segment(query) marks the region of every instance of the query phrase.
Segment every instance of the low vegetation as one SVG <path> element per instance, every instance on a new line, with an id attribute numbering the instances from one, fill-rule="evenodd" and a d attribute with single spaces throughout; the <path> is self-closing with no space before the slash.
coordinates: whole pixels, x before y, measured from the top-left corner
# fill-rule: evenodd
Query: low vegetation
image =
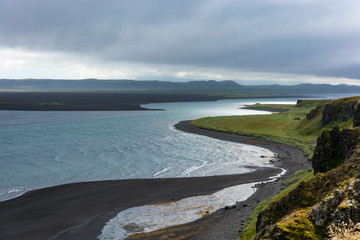
<path id="1" fill-rule="evenodd" d="M 292 178 L 284 181 L 282 191 L 275 196 L 259 204 L 244 227 L 241 238 L 246 240 L 257 239 L 358 239 L 359 220 L 356 216 L 360 213 L 360 175 L 359 171 L 360 155 L 360 128 L 353 128 L 353 126 L 360 126 L 360 96 L 335 100 L 316 100 L 300 101 L 295 105 L 282 105 L 284 106 L 258 104 L 251 106 L 252 109 L 267 110 L 277 110 L 282 113 L 275 113 L 270 115 L 213 117 L 194 120 L 192 124 L 202 128 L 276 141 L 301 148 L 312 160 L 315 171 L 303 170 L 295 173 Z M 350 227 L 349 221 L 356 221 Z M 316 146 L 316 154 L 313 153 Z"/>
<path id="2" fill-rule="evenodd" d="M 246 107 L 247 109 L 260 110 L 270 111 L 279 112 L 283 112 L 288 111 L 291 107 L 292 109 L 293 105 L 287 104 L 263 104 L 258 103 L 251 105 L 247 105 Z"/>
<path id="3" fill-rule="evenodd" d="M 329 234 L 330 240 L 345 240 L 343 239 L 352 240 L 356 240 L 360 239 L 360 223 L 354 224 L 351 220 L 349 223 L 343 222 L 337 225 L 333 224 L 332 223 L 329 227 Z"/>
<path id="4" fill-rule="evenodd" d="M 310 159 L 316 144 L 316 140 L 320 132 L 324 129 L 330 129 L 336 125 L 343 127 L 352 127 L 352 119 L 350 118 L 343 122 L 340 118 L 327 124 L 322 124 L 322 111 L 325 105 L 335 101 L 325 100 L 301 100 L 295 105 L 288 105 L 260 104 L 252 105 L 251 108 L 264 110 L 269 109 L 277 109 L 284 112 L 267 115 L 233 116 L 213 117 L 202 118 L 191 121 L 197 127 L 236 134 L 246 136 L 265 139 L 286 144 L 300 148 Z M 311 111 L 317 108 L 317 110 L 310 115 Z"/>
<path id="5" fill-rule="evenodd" d="M 43 103 L 37 103 L 36 106 L 41 107 L 51 107 L 61 106 L 65 105 L 60 103 L 54 102 L 45 102 Z"/>
<path id="6" fill-rule="evenodd" d="M 255 209 L 251 216 L 249 218 L 246 224 L 243 229 L 241 236 L 241 240 L 252 240 L 256 235 L 256 225 L 258 214 L 265 209 L 268 205 L 268 204 L 276 201 L 280 199 L 298 186 L 301 181 L 309 179 L 313 177 L 313 172 L 311 168 L 307 170 L 300 170 L 298 171 L 290 178 L 283 183 L 284 184 L 286 185 L 286 188 L 278 194 L 266 200 L 261 202 Z"/>

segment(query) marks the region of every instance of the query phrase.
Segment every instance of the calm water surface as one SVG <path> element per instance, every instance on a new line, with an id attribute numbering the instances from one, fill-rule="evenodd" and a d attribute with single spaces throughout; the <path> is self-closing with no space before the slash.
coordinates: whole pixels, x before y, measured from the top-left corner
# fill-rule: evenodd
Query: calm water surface
<path id="1" fill-rule="evenodd" d="M 148 178 L 161 177 L 183 177 L 239 173 L 250 171 L 242 166 L 265 164 L 267 160 L 260 157 L 262 155 L 273 155 L 270 151 L 256 147 L 217 140 L 192 134 L 184 133 L 174 129 L 173 125 L 182 120 L 191 119 L 208 116 L 257 114 L 269 114 L 265 112 L 241 109 L 244 105 L 259 102 L 276 102 L 295 103 L 297 99 L 253 99 L 249 100 L 225 100 L 213 102 L 148 104 L 144 107 L 166 110 L 162 111 L 67 112 L 0 111 L 0 200 L 8 199 L 29 190 L 46 186 L 82 181 L 113 179 Z"/>

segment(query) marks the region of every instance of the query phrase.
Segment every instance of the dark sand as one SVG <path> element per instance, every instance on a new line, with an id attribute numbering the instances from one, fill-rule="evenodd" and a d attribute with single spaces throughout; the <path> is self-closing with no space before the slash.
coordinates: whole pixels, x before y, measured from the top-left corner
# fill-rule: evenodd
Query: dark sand
<path id="1" fill-rule="evenodd" d="M 223 188 L 240 184 L 267 180 L 269 176 L 277 175 L 281 170 L 272 168 L 262 168 L 248 174 L 193 178 L 149 179 L 106 181 L 75 183 L 46 188 L 29 192 L 17 198 L 0 203 L 0 239 L 14 240 L 19 239 L 39 240 L 44 239 L 70 239 L 74 240 L 89 239 L 96 239 L 106 222 L 122 210 L 132 207 L 146 204 L 166 202 L 196 195 L 210 194 Z M 276 193 L 281 185 L 277 182 L 263 186 L 249 199 L 245 202 L 251 204 L 251 207 L 242 207 L 243 203 L 239 203 L 236 209 L 220 210 L 193 223 L 166 229 L 163 233 L 171 238 L 182 236 L 181 240 L 192 236 L 195 239 L 232 239 L 238 235 L 241 224 L 249 215 L 259 200 L 263 200 Z M 225 140 L 257 145 L 271 150 L 279 154 L 283 158 L 274 165 L 288 169 L 288 175 L 301 168 L 307 168 L 307 160 L 298 149 L 275 143 L 194 128 L 187 122 L 182 122 L 178 127 L 179 129 Z M 140 239 L 159 239 L 160 235 L 148 235 Z"/>
<path id="2" fill-rule="evenodd" d="M 279 173 L 279 169 L 269 168 L 262 168 L 252 173 L 238 175 L 192 178 L 120 180 L 76 183 L 46 188 L 29 192 L 17 198 L 0 203 L 0 239 L 96 239 L 106 222 L 122 210 L 132 207 L 146 204 L 172 201 L 191 196 L 209 194 L 228 186 L 262 180 Z"/>
<path id="3" fill-rule="evenodd" d="M 257 191 L 247 200 L 237 203 L 234 208 L 226 209 L 221 209 L 216 212 L 191 223 L 172 227 L 148 234 L 131 237 L 131 239 L 183 239 L 206 240 L 231 240 L 235 239 L 239 236 L 246 221 L 256 207 L 261 201 L 265 200 L 279 192 L 282 185 L 282 181 L 290 177 L 295 172 L 301 169 L 307 169 L 311 165 L 300 149 L 286 145 L 264 140 L 241 136 L 220 132 L 198 128 L 190 124 L 190 121 L 182 121 L 175 126 L 180 130 L 188 132 L 207 136 L 222 140 L 236 142 L 253 145 L 269 149 L 278 155 L 279 160 L 274 163 L 275 166 L 288 170 L 284 176 L 273 182 L 258 185 Z"/>

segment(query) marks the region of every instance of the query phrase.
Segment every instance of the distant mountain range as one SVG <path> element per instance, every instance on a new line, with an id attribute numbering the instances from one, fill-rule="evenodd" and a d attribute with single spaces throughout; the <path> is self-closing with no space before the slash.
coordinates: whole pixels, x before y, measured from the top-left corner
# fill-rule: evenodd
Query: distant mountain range
<path id="1" fill-rule="evenodd" d="M 191 89 L 214 88 L 238 88 L 239 86 L 235 81 L 222 81 L 220 82 L 211 80 L 209 81 L 174 82 L 166 81 L 158 81 L 154 80 L 148 81 L 124 80 L 99 80 L 95 79 L 73 80 L 48 80 L 38 79 L 20 80 L 0 79 L 0 90 L 6 90 L 10 89 L 21 90 L 100 90 L 104 89 L 119 90 L 155 90 L 178 89 Z"/>
<path id="2" fill-rule="evenodd" d="M 216 81 L 212 80 L 204 81 L 175 82 L 165 81 L 156 81 L 152 80 L 147 81 L 127 80 L 101 80 L 95 79 L 73 80 L 32 79 L 17 80 L 7 79 L 0 79 L 0 91 L 18 90 L 29 91 L 82 91 L 91 90 L 126 91 L 141 91 L 182 92 L 198 92 L 241 93 L 259 93 L 294 94 L 302 94 L 333 93 L 360 93 L 360 86 L 354 86 L 342 84 L 341 85 L 319 84 L 301 84 L 292 86 L 280 85 L 266 85 L 250 86 L 240 85 L 233 81 Z"/>

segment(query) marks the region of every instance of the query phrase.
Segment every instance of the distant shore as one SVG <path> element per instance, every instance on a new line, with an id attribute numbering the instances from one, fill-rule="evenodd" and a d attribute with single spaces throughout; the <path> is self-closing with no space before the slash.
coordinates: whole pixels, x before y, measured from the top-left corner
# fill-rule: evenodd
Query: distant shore
<path id="1" fill-rule="evenodd" d="M 122 92 L 100 91 L 84 92 L 80 91 L 76 92 L 54 92 L 44 91 L 40 92 L 24 91 L 13 91 L 1 92 L 0 90 L 0 110 L 42 111 L 111 111 L 160 110 L 158 109 L 148 109 L 141 106 L 145 104 L 154 103 L 181 102 L 218 101 L 216 100 L 229 99 L 225 94 L 214 95 L 202 93 L 189 93 L 149 92 Z M 302 96 L 278 95 L 272 96 L 265 96 L 262 98 L 300 97 Z M 251 98 L 251 96 L 243 98 Z M 255 97 L 259 98 L 263 97 Z"/>
<path id="2" fill-rule="evenodd" d="M 22 239 L 96 239 L 106 222 L 115 216 L 119 212 L 128 208 L 148 204 L 168 202 L 192 196 L 210 194 L 227 187 L 253 182 L 265 181 L 281 172 L 280 167 L 287 170 L 286 177 L 299 169 L 307 168 L 307 161 L 300 150 L 284 145 L 256 139 L 245 138 L 237 136 L 195 128 L 188 121 L 180 123 L 177 127 L 182 130 L 225 140 L 260 146 L 269 149 L 278 154 L 282 160 L 275 163 L 278 169 L 264 167 L 250 173 L 236 175 L 190 178 L 145 179 L 102 181 L 75 183 L 45 188 L 29 192 L 19 197 L 0 203 L 0 239 L 9 239 L 13 240 Z M 242 219 L 246 219 L 258 202 L 274 194 L 280 188 L 279 181 L 272 184 L 261 185 L 254 195 L 246 201 L 239 203 L 236 209 L 220 210 L 193 223 L 173 227 L 168 229 L 165 234 L 174 234 L 178 236 L 184 236 L 195 232 L 201 232 L 192 238 L 197 239 L 233 239 L 238 233 Z M 157 239 L 160 235 L 145 235 L 139 239 Z"/>
<path id="3" fill-rule="evenodd" d="M 182 94 L 160 93 L 125 93 L 103 92 L 98 92 L 0 92 L 0 110 L 11 110 L 34 111 L 122 111 L 145 110 L 160 110 L 158 109 L 147 109 L 140 106 L 144 104 L 154 103 L 175 102 L 215 101 L 225 98 L 220 96 L 212 96 L 205 94 Z"/>

